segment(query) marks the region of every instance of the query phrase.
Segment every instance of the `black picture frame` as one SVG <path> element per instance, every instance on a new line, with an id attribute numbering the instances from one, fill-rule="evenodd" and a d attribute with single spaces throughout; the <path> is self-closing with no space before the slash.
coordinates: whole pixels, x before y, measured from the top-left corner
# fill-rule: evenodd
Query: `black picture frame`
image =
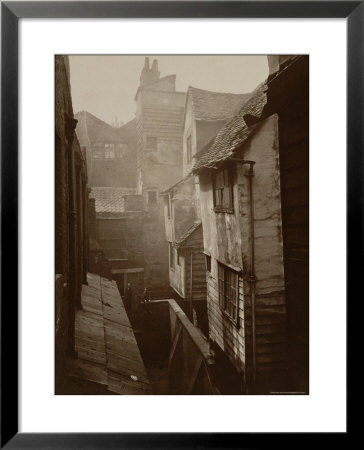
<path id="1" fill-rule="evenodd" d="M 1 237 L 1 435 L 1 448 L 41 448 L 54 449 L 77 448 L 81 449 L 112 448 L 133 449 L 138 448 L 256 448 L 264 445 L 270 448 L 274 434 L 238 433 L 95 433 L 18 433 L 18 274 L 18 53 L 18 23 L 20 18 L 347 18 L 347 156 L 347 300 L 360 292 L 359 285 L 363 272 L 363 105 L 364 91 L 363 87 L 364 73 L 364 1 L 212 1 L 168 2 L 159 1 L 91 2 L 1 2 L 1 62 L 2 66 L 1 77 Z M 291 447 L 297 440 L 297 434 L 281 435 L 281 445 Z M 310 434 L 306 433 L 300 440 L 300 444 L 307 440 Z M 347 437 L 349 433 L 340 433 L 341 437 Z M 343 168 L 345 164 L 345 157 L 343 153 Z M 316 433 L 315 444 L 319 441 Z"/>

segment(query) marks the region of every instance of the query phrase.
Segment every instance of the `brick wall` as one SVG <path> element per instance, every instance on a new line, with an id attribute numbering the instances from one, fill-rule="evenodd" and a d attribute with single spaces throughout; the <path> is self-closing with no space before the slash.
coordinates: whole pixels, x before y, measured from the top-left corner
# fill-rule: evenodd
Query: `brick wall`
<path id="1" fill-rule="evenodd" d="M 56 324 L 56 361 L 62 361 L 60 353 L 65 352 L 64 340 L 62 336 L 68 336 L 66 345 L 68 354 L 72 355 L 74 348 L 74 317 L 75 309 L 80 301 L 81 284 L 85 279 L 87 267 L 88 243 L 88 225 L 87 208 L 88 198 L 86 164 L 78 141 L 74 132 L 76 124 L 73 113 L 69 81 L 68 56 L 55 56 L 55 63 L 55 268 L 58 275 L 57 280 L 62 279 L 63 287 L 63 296 L 58 295 L 61 290 L 58 282 L 57 287 L 58 297 Z M 56 386 L 63 382 L 64 364 L 56 364 Z"/>

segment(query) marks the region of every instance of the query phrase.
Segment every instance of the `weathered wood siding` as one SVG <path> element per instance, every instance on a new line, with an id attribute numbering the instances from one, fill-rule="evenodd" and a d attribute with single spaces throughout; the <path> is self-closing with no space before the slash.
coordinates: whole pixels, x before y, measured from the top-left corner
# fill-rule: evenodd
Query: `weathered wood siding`
<path id="1" fill-rule="evenodd" d="M 184 250 L 186 264 L 185 277 L 185 290 L 187 299 L 191 297 L 191 251 L 192 253 L 192 296 L 193 300 L 202 300 L 206 301 L 206 270 L 205 257 L 203 253 L 203 238 L 202 227 L 199 227 L 187 240 L 185 244 L 188 248 Z"/>
<path id="2" fill-rule="evenodd" d="M 283 235 L 288 322 L 292 383 L 293 389 L 308 392 L 309 346 L 308 342 L 309 334 L 309 56 L 301 56 L 299 60 L 271 83 L 272 87 L 269 100 L 279 114 L 279 130 Z"/>
<path id="3" fill-rule="evenodd" d="M 280 185 L 280 175 L 278 129 L 278 115 L 272 115 L 257 125 L 253 136 L 236 156 L 255 161 L 254 172 L 252 179 L 254 214 L 254 273 L 256 280 L 255 315 L 256 327 L 256 346 L 257 378 L 261 383 L 264 378 L 270 378 L 271 386 L 286 373 L 287 357 L 285 287 L 283 249 Z M 241 221 L 241 235 L 243 267 L 247 275 L 251 273 L 250 254 L 250 200 L 248 171 L 250 166 L 238 164 L 239 194 L 239 210 Z M 252 373 L 252 320 L 250 284 L 244 280 L 243 285 L 245 301 L 244 307 L 246 338 L 246 370 L 248 383 Z M 273 380 L 273 375 L 278 379 Z"/>
<path id="4" fill-rule="evenodd" d="M 180 259 L 180 264 L 178 264 L 178 256 L 177 249 L 174 248 L 174 268 L 169 267 L 169 271 L 170 283 L 171 287 L 175 290 L 180 297 L 185 298 L 186 293 L 185 288 L 185 277 L 186 263 L 186 259 L 182 253 Z"/>
<path id="5" fill-rule="evenodd" d="M 211 174 L 207 170 L 200 175 L 202 220 L 203 226 L 204 247 L 211 255 L 211 273 L 207 275 L 207 290 L 210 336 L 229 357 L 237 369 L 245 371 L 248 383 L 251 377 L 252 359 L 250 285 L 244 280 L 250 273 L 250 206 L 249 179 L 246 175 L 249 166 L 234 162 L 235 170 L 233 191 L 234 201 L 234 214 L 214 213 Z M 275 114 L 259 124 L 252 138 L 236 156 L 255 161 L 253 183 L 254 200 L 255 256 L 257 345 L 257 373 L 262 378 L 263 373 L 275 372 L 285 360 L 286 307 L 285 307 L 282 233 L 278 143 L 278 119 Z M 217 260 L 239 272 L 239 320 L 237 325 L 227 318 L 219 306 L 218 289 Z"/>
<path id="6" fill-rule="evenodd" d="M 137 170 L 138 174 L 137 189 L 138 193 L 143 195 L 148 212 L 145 222 L 144 245 L 146 282 L 151 289 L 157 290 L 168 285 L 168 244 L 165 238 L 163 199 L 159 197 L 159 193 L 172 185 L 182 177 L 182 134 L 185 94 L 175 92 L 173 82 L 174 78 L 168 78 L 153 85 L 139 91 L 137 95 L 137 110 L 136 115 L 137 127 Z M 157 205 L 147 205 L 148 190 L 157 190 Z M 147 137 L 156 138 L 156 148 L 152 150 L 147 148 Z"/>

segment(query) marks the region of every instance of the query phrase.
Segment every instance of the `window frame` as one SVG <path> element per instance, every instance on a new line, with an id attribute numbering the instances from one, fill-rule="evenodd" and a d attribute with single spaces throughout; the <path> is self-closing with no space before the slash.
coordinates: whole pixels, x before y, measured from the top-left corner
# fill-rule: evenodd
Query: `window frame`
<path id="1" fill-rule="evenodd" d="M 218 294 L 219 306 L 225 316 L 237 327 L 239 323 L 239 272 L 217 261 L 218 271 L 217 270 L 218 290 Z M 235 294 L 235 304 L 231 301 L 231 297 L 234 292 Z M 232 277 L 236 278 L 232 282 Z"/>
<path id="2" fill-rule="evenodd" d="M 220 212 L 234 214 L 234 174 L 232 166 L 226 166 L 222 168 L 213 172 L 212 173 L 213 202 L 214 207 L 214 211 L 220 213 Z M 224 199 L 228 196 L 229 200 L 228 205 Z M 220 193 L 217 196 L 217 191 Z M 228 191 L 228 195 L 226 194 Z M 219 199 L 216 197 L 220 197 Z"/>

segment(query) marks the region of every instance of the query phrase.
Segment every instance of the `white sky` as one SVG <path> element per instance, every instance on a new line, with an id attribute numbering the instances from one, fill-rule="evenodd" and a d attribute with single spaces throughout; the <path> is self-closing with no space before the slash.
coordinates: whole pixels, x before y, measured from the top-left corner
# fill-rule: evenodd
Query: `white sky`
<path id="1" fill-rule="evenodd" d="M 176 90 L 181 91 L 186 91 L 188 86 L 219 92 L 244 93 L 252 91 L 256 86 L 268 76 L 268 66 L 266 56 L 214 55 L 124 55 L 70 55 L 71 88 L 74 112 L 86 110 L 108 123 L 113 123 L 115 116 L 124 123 L 134 118 L 136 107 L 134 97 L 138 87 L 140 74 L 144 64 L 145 56 L 149 56 L 151 64 L 153 59 L 158 59 L 160 76 L 176 74 Z"/>

